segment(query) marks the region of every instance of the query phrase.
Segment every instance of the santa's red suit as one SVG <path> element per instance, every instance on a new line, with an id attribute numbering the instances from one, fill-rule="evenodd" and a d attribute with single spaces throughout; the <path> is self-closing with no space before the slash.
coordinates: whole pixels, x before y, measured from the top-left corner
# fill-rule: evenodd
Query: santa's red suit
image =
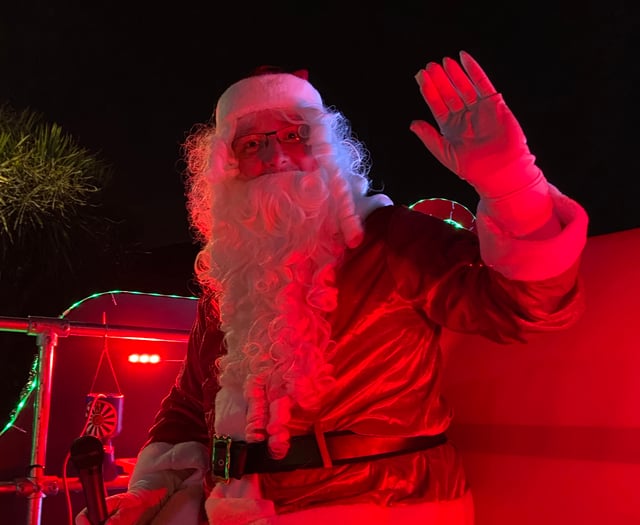
<path id="1" fill-rule="evenodd" d="M 549 249 L 559 248 L 557 260 L 564 260 L 565 270 L 554 278 L 531 281 L 507 279 L 485 263 L 493 255 L 499 265 L 501 253 L 487 254 L 481 260 L 477 235 L 433 217 L 399 206 L 384 206 L 373 211 L 365 221 L 365 239 L 358 248 L 348 251 L 337 275 L 339 306 L 329 317 L 336 346 L 331 358 L 337 383 L 316 414 L 294 409 L 291 425 L 295 434 L 310 434 L 319 422 L 324 431 L 349 430 L 362 435 L 411 436 L 442 433 L 447 430 L 452 414 L 438 387 L 441 357 L 439 345 L 440 325 L 461 332 L 480 333 L 496 341 L 523 341 L 530 332 L 561 329 L 572 323 L 583 310 L 576 263 L 585 221 L 584 211 L 575 203 L 554 190 L 557 211 L 565 226 L 558 238 L 534 242 L 502 238 L 498 245 L 511 242 L 511 271 L 524 274 L 537 271 L 534 262 Z M 288 516 L 305 524 L 323 521 L 333 514 L 344 520 L 352 512 L 361 519 L 370 513 L 379 524 L 383 512 L 389 513 L 390 522 L 403 523 L 402 519 L 439 519 L 435 523 L 467 523 L 472 509 L 462 465 L 453 445 L 449 442 L 426 450 L 330 468 L 302 469 L 291 472 L 253 474 L 241 482 L 251 487 L 228 495 L 224 500 L 247 518 L 282 514 L 279 523 L 299 523 L 281 520 Z M 183 371 L 165 401 L 150 432 L 150 442 L 161 448 L 169 444 L 197 442 L 208 448 L 214 433 L 212 415 L 218 390 L 214 361 L 223 351 L 217 321 L 206 300 L 201 300 Z M 478 226 L 485 235 L 501 236 L 485 217 Z M 167 467 L 153 458 L 149 468 Z M 229 523 L 246 523 L 238 517 L 229 516 Z"/>

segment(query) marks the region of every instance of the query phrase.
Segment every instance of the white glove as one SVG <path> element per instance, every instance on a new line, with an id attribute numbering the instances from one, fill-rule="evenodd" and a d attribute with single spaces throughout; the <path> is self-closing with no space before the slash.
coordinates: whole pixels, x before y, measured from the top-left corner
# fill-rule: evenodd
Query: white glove
<path id="1" fill-rule="evenodd" d="M 141 450 L 131 475 L 127 492 L 114 495 L 106 499 L 108 518 L 105 525 L 147 525 L 162 509 L 163 517 L 168 510 L 176 519 L 176 523 L 188 523 L 189 519 L 183 519 L 184 513 L 166 503 L 178 490 L 184 495 L 188 493 L 196 499 L 196 506 L 182 499 L 181 507 L 186 512 L 194 512 L 197 517 L 200 501 L 200 492 L 191 489 L 201 487 L 203 475 L 209 464 L 209 453 L 206 445 L 193 441 L 175 444 L 159 442 L 150 443 Z M 83 509 L 76 517 L 75 525 L 91 525 L 88 519 L 87 509 Z"/>
<path id="2" fill-rule="evenodd" d="M 113 495 L 106 498 L 107 513 L 109 517 L 104 525 L 146 525 L 152 520 L 169 498 L 180 486 L 182 479 L 173 471 L 161 471 L 146 474 L 144 479 L 140 479 L 131 485 L 126 492 Z M 75 518 L 75 525 L 93 525 L 89 520 L 86 507 Z"/>
<path id="3" fill-rule="evenodd" d="M 524 235 L 542 226 L 552 218 L 552 204 L 547 181 L 535 162 L 535 158 L 530 152 L 523 132 L 518 122 L 477 62 L 466 53 L 460 52 L 461 67 L 454 59 L 446 57 L 441 65 L 431 62 L 415 76 L 421 92 L 439 127 L 439 131 L 425 121 L 415 120 L 409 127 L 441 163 L 475 188 L 488 210 L 506 229 L 517 235 Z"/>

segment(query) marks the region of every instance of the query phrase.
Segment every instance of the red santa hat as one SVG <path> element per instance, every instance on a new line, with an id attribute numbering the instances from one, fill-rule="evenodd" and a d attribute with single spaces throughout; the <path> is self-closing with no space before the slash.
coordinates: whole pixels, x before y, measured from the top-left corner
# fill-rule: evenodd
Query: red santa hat
<path id="1" fill-rule="evenodd" d="M 302 108 L 312 108 L 324 111 L 323 101 L 319 93 L 306 78 L 306 70 L 293 73 L 268 73 L 247 77 L 233 84 L 225 90 L 219 99 L 215 111 L 216 135 L 227 142 L 233 138 L 238 119 L 251 113 L 269 109 L 281 109 L 286 110 Z"/>

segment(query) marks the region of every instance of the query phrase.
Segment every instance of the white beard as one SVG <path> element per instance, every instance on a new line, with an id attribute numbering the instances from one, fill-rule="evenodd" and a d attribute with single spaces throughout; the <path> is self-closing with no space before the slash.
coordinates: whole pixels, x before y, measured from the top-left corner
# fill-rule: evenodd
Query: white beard
<path id="1" fill-rule="evenodd" d="M 288 448 L 290 409 L 295 404 L 308 409 L 317 408 L 322 395 L 334 385 L 327 353 L 330 347 L 330 326 L 324 317 L 337 305 L 337 291 L 334 285 L 335 269 L 346 247 L 340 224 L 340 199 L 335 196 L 344 190 L 344 184 L 321 169 L 313 172 L 288 172 L 265 175 L 251 180 L 227 179 L 214 185 L 212 206 L 213 222 L 211 252 L 212 277 L 218 282 L 221 328 L 224 333 L 227 354 L 219 360 L 221 388 L 243 394 L 247 407 L 245 438 L 249 441 L 259 441 L 268 438 L 271 451 L 276 457 L 284 455 Z"/>

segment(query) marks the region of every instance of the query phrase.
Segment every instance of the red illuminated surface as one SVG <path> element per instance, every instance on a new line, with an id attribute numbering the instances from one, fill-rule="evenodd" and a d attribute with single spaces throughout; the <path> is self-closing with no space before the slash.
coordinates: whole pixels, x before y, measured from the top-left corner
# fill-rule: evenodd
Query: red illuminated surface
<path id="1" fill-rule="evenodd" d="M 640 364 L 638 314 L 640 310 L 640 273 L 636 267 L 640 256 L 640 228 L 589 238 L 582 265 L 587 299 L 586 313 L 577 324 L 566 332 L 540 335 L 527 345 L 498 345 L 479 338 L 446 333 L 444 337 L 446 364 L 443 388 L 456 413 L 450 435 L 461 451 L 474 493 L 478 525 L 631 524 L 640 523 L 640 500 L 637 496 L 637 481 L 640 477 L 640 385 L 638 378 Z"/>

